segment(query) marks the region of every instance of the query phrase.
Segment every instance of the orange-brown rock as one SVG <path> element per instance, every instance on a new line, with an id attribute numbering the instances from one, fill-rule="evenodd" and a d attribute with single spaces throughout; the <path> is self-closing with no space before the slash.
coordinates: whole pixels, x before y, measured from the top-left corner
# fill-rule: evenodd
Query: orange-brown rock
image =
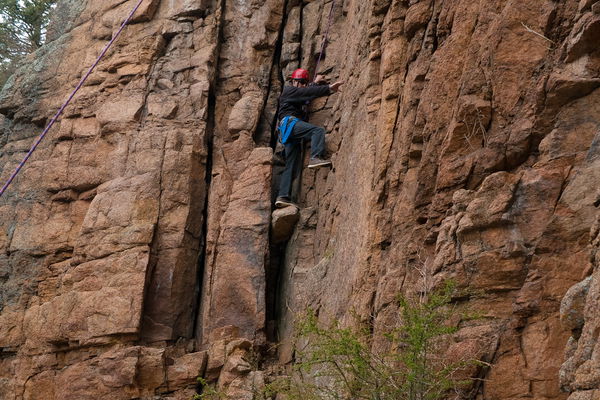
<path id="1" fill-rule="evenodd" d="M 599 324 L 598 317 L 599 298 L 598 273 L 600 241 L 599 229 L 600 219 L 597 219 L 591 230 L 591 257 L 593 264 L 593 274 L 571 288 L 563 299 L 561 306 L 561 320 L 564 326 L 570 330 L 572 335 L 565 347 L 565 359 L 560 371 L 560 383 L 563 390 L 571 393 L 568 400 L 593 399 L 600 397 L 600 379 L 598 357 L 599 346 L 598 337 Z M 598 168 L 598 154 L 590 153 L 590 160 L 593 167 Z M 595 205 L 599 204 L 597 199 Z"/>
<path id="2" fill-rule="evenodd" d="M 275 210 L 272 215 L 271 236 L 271 241 L 276 244 L 288 240 L 292 234 L 300 215 L 299 209 L 294 206 L 289 206 L 282 209 Z"/>
<path id="3" fill-rule="evenodd" d="M 324 321 L 334 318 L 350 325 L 356 315 L 372 328 L 376 348 L 381 334 L 400 323 L 394 299 L 399 292 L 410 294 L 429 290 L 452 278 L 466 294 L 459 305 L 484 315 L 478 320 L 454 321 L 459 329 L 446 355 L 453 358 L 477 357 L 492 365 L 464 372 L 483 380 L 462 394 L 466 398 L 488 399 L 585 400 L 598 398 L 598 231 L 600 124 L 600 2 L 593 0 L 452 1 L 361 0 L 313 1 L 145 0 L 132 21 L 0 202 L 0 399 L 190 399 L 197 390 L 196 376 L 205 376 L 231 399 L 251 399 L 269 376 L 262 369 L 268 341 L 279 340 L 277 363 L 284 367 L 293 361 L 294 317 L 310 305 Z M 8 178 L 33 141 L 116 30 L 136 0 L 76 1 L 60 0 L 48 32 L 48 43 L 29 57 L 0 93 L 0 180 Z M 278 170 L 272 167 L 277 101 L 285 77 L 299 65 L 314 71 L 332 9 L 333 22 L 319 72 L 346 82 L 341 93 L 313 103 L 312 122 L 325 126 L 334 169 L 304 170 L 294 188 L 300 216 L 271 215 Z"/>
<path id="4" fill-rule="evenodd" d="M 304 212 L 285 254 L 281 330 L 284 338 L 291 337 L 293 316 L 310 305 L 325 319 L 335 317 L 350 320 L 355 311 L 380 334 L 399 322 L 394 300 L 398 292 L 413 293 L 434 287 L 450 278 L 471 293 L 467 306 L 485 314 L 484 320 L 460 322 L 456 346 L 449 350 L 449 357 L 474 354 L 493 365 L 488 371 L 479 371 L 487 380 L 470 395 L 488 399 L 565 399 L 557 378 L 569 332 L 559 324 L 559 303 L 570 286 L 581 279 L 590 266 L 586 241 L 594 216 L 595 188 L 598 184 L 598 168 L 588 161 L 594 151 L 599 125 L 596 114 L 599 55 L 588 47 L 596 26 L 587 6 L 578 11 L 579 2 L 488 2 L 484 8 L 474 3 L 381 1 L 361 7 L 348 1 L 337 10 L 335 32 L 346 39 L 343 46 L 330 46 L 324 69 L 333 68 L 337 76 L 350 78 L 343 96 L 325 104 L 316 117 L 332 131 L 329 142 L 336 168 L 331 174 L 304 174 L 301 206 L 315 214 Z M 281 360 L 289 361 L 291 354 L 284 345 Z M 348 21 L 364 20 L 362 26 Z M 303 60 L 311 58 L 306 49 Z M 475 342 L 479 353 L 471 350 Z M 484 330 L 486 341 L 479 340 Z"/>

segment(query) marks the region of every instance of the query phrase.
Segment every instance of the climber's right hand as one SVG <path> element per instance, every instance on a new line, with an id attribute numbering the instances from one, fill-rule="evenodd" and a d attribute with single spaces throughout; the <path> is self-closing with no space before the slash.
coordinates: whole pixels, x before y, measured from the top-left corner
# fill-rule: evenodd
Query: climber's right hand
<path id="1" fill-rule="evenodd" d="M 339 81 L 330 85 L 330 90 L 335 93 L 339 91 L 339 89 L 344 83 L 343 81 Z"/>

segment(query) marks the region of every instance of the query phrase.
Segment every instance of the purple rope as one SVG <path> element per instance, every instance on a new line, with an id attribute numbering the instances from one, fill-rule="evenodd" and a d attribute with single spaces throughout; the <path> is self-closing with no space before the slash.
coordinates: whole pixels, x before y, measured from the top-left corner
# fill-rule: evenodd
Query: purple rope
<path id="1" fill-rule="evenodd" d="M 104 48 L 95 62 L 81 80 L 66 102 L 62 106 L 54 116 L 42 133 L 38 138 L 23 160 L 16 169 L 0 191 L 0 198 L 2 196 L 9 186 L 17 176 L 26 163 L 43 139 L 70 103 L 97 66 L 129 22 L 144 0 L 139 0 L 137 4 L 123 23 L 120 28 Z"/>
<path id="2" fill-rule="evenodd" d="M 321 48 L 317 62 L 315 70 L 315 81 L 319 71 L 319 66 L 323 55 L 325 50 L 326 45 L 328 41 L 328 38 L 331 25 L 332 24 L 333 12 L 336 2 L 336 0 L 333 0 L 332 3 L 328 18 L 328 23 L 324 39 Z"/>

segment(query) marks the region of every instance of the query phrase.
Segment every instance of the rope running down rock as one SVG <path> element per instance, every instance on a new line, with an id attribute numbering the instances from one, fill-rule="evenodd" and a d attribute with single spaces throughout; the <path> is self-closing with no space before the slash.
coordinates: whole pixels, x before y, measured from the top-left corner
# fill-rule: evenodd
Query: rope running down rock
<path id="1" fill-rule="evenodd" d="M 25 157 L 4 185 L 0 191 L 0 198 L 3 195 L 9 186 L 17 176 L 28 160 L 66 108 L 70 103 L 92 73 L 106 53 L 116 40 L 130 21 L 143 2 L 145 0 L 138 0 L 136 5 L 125 20 L 118 31 L 113 36 L 109 43 L 104 48 L 97 59 L 80 81 L 78 85 L 67 100 L 57 112 L 33 145 Z"/>

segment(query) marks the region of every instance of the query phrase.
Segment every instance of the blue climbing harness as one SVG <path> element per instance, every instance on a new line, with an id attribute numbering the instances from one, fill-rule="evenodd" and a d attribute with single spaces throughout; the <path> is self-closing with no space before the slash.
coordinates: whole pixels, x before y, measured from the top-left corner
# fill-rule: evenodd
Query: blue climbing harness
<path id="1" fill-rule="evenodd" d="M 292 132 L 294 127 L 298 121 L 298 118 L 291 116 L 285 116 L 282 120 L 279 126 L 280 134 L 280 140 L 282 144 L 286 144 Z"/>

